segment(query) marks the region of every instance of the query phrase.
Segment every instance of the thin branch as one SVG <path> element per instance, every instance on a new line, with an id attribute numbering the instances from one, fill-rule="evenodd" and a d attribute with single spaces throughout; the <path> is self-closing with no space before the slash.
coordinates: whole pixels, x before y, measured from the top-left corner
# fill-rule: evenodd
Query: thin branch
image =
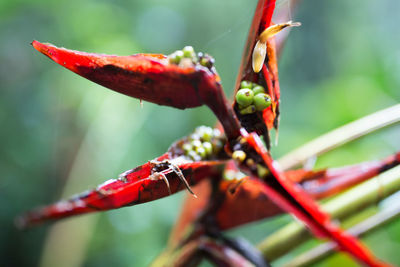
<path id="1" fill-rule="evenodd" d="M 306 162 L 310 158 L 317 156 L 353 140 L 372 132 L 393 124 L 400 122 L 400 103 L 393 106 L 377 112 L 345 125 L 325 134 L 298 148 L 279 159 L 280 167 L 285 170 L 294 168 Z"/>
<path id="2" fill-rule="evenodd" d="M 217 266 L 246 267 L 255 267 L 256 265 L 251 262 L 239 252 L 228 245 L 220 242 L 217 240 L 206 236 L 202 236 L 185 244 L 175 251 L 171 252 L 166 251 L 151 264 L 152 267 L 178 267 L 197 266 L 203 258 L 206 258 Z"/>
<path id="3" fill-rule="evenodd" d="M 376 230 L 382 226 L 400 217 L 400 205 L 398 204 L 393 207 L 386 208 L 365 220 L 353 227 L 348 230 L 349 233 L 355 236 L 362 236 L 374 230 Z M 335 243 L 331 242 L 326 242 L 298 256 L 283 266 L 286 267 L 302 267 L 309 266 L 318 262 L 324 259 L 335 252 L 335 250 L 337 247 Z"/>
<path id="4" fill-rule="evenodd" d="M 359 212 L 365 208 L 374 205 L 379 201 L 400 190 L 400 166 L 379 175 L 376 179 L 369 180 L 338 196 L 322 205 L 322 209 L 330 214 L 333 219 L 343 219 Z M 272 261 L 278 258 L 308 240 L 312 237 L 306 228 L 301 224 L 295 221 L 288 224 L 265 239 L 257 246 L 267 260 Z"/>

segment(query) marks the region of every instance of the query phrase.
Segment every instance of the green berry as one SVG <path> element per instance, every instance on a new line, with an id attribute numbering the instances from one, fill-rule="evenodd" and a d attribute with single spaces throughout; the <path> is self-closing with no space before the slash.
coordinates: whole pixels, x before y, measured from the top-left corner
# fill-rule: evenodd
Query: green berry
<path id="1" fill-rule="evenodd" d="M 266 177 L 269 173 L 268 169 L 267 169 L 261 165 L 259 164 L 257 164 L 257 173 L 258 177 L 262 179 Z"/>
<path id="2" fill-rule="evenodd" d="M 199 53 L 198 52 L 198 56 L 200 59 L 199 63 L 203 66 L 208 67 L 206 68 L 211 68 L 213 65 L 215 61 L 214 58 L 207 54 Z"/>
<path id="3" fill-rule="evenodd" d="M 246 159 L 246 153 L 241 150 L 237 150 L 233 152 L 232 157 L 235 161 L 242 162 Z"/>
<path id="4" fill-rule="evenodd" d="M 252 88 L 252 83 L 249 81 L 243 80 L 241 83 L 240 88 L 243 89 L 247 88 L 250 89 Z"/>
<path id="5" fill-rule="evenodd" d="M 192 140 L 190 141 L 195 140 L 200 140 L 200 135 L 196 133 L 194 133 L 189 136 L 189 140 Z"/>
<path id="6" fill-rule="evenodd" d="M 249 114 L 255 113 L 256 112 L 256 108 L 255 105 L 251 105 L 245 108 L 240 110 L 240 114 L 244 115 Z"/>
<path id="7" fill-rule="evenodd" d="M 202 144 L 200 140 L 193 140 L 191 143 L 192 147 L 195 149 L 196 149 L 203 146 L 202 145 Z"/>
<path id="8" fill-rule="evenodd" d="M 169 56 L 169 62 L 172 64 L 179 64 L 181 60 L 182 59 L 184 54 L 181 50 L 178 50 L 176 51 Z"/>
<path id="9" fill-rule="evenodd" d="M 241 89 L 237 92 L 236 97 L 236 102 L 240 105 L 244 107 L 246 107 L 252 104 L 254 95 L 253 91 L 250 89 Z"/>
<path id="10" fill-rule="evenodd" d="M 201 159 L 201 158 L 195 151 L 191 150 L 188 154 L 189 157 L 194 161 L 200 161 Z"/>
<path id="11" fill-rule="evenodd" d="M 238 105 L 239 110 L 242 110 L 246 108 L 246 106 Z"/>
<path id="12" fill-rule="evenodd" d="M 261 93 L 265 93 L 265 91 L 263 87 L 259 85 L 257 85 L 252 89 L 254 93 L 254 95 L 256 95 Z"/>
<path id="13" fill-rule="evenodd" d="M 271 104 L 271 99 L 269 95 L 264 93 L 259 93 L 261 94 L 257 94 L 254 98 L 254 103 L 257 110 L 257 111 L 261 111 L 270 106 Z"/>
<path id="14" fill-rule="evenodd" d="M 208 63 L 207 65 L 208 62 L 207 59 L 203 57 L 202 59 L 201 57 L 199 64 L 200 62 L 200 65 L 207 67 Z"/>
<path id="15" fill-rule="evenodd" d="M 200 146 L 202 147 L 197 147 L 195 151 L 196 151 L 196 152 L 200 157 L 204 159 L 204 157 L 205 159 L 207 155 L 206 154 L 206 149 L 205 151 L 204 147 Z"/>
<path id="16" fill-rule="evenodd" d="M 191 144 L 187 143 L 186 143 L 184 144 L 183 144 L 182 148 L 186 156 L 187 154 L 188 156 L 189 151 L 191 151 L 193 149 Z"/>
<path id="17" fill-rule="evenodd" d="M 211 143 L 209 142 L 203 142 L 202 145 L 205 150 L 206 154 L 206 156 L 211 156 L 212 154 L 212 152 L 213 148 Z"/>
<path id="18" fill-rule="evenodd" d="M 196 133 L 199 134 L 201 140 L 204 141 L 210 141 L 213 136 L 213 129 L 209 127 L 203 126 L 196 128 Z"/>
<path id="19" fill-rule="evenodd" d="M 182 49 L 183 55 L 183 57 L 188 58 L 193 58 L 195 57 L 195 53 L 193 47 L 191 46 L 186 46 Z"/>

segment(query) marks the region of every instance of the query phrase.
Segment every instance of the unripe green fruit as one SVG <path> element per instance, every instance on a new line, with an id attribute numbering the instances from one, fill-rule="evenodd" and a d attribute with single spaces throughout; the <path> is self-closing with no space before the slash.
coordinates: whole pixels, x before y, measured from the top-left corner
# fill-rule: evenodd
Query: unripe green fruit
<path id="1" fill-rule="evenodd" d="M 252 88 L 252 83 L 248 81 L 245 80 L 241 82 L 240 88 L 243 89 L 247 88 L 250 89 Z"/>
<path id="2" fill-rule="evenodd" d="M 203 146 L 202 145 L 202 144 L 200 140 L 193 140 L 191 143 L 192 147 L 195 149 L 196 149 Z"/>
<path id="3" fill-rule="evenodd" d="M 207 154 L 206 156 L 206 149 L 205 151 L 204 147 L 197 147 L 199 148 L 195 148 L 197 149 L 195 150 L 198 155 L 202 158 L 204 158 L 202 159 L 206 158 Z"/>
<path id="4" fill-rule="evenodd" d="M 201 159 L 200 155 L 198 155 L 195 151 L 191 150 L 190 152 L 189 150 L 188 156 L 194 161 L 200 161 Z"/>
<path id="5" fill-rule="evenodd" d="M 209 127 L 203 127 L 199 130 L 198 134 L 199 134 L 202 141 L 210 141 L 213 136 L 213 129 Z"/>
<path id="6" fill-rule="evenodd" d="M 178 50 L 176 51 L 169 56 L 169 62 L 172 64 L 179 64 L 181 59 L 182 59 L 184 54 L 181 50 Z"/>
<path id="7" fill-rule="evenodd" d="M 202 144 L 207 156 L 211 156 L 213 151 L 211 150 L 213 150 L 212 145 L 210 142 L 203 142 Z"/>
<path id="8" fill-rule="evenodd" d="M 262 179 L 266 177 L 267 176 L 269 172 L 268 169 L 267 169 L 263 166 L 259 164 L 257 164 L 257 173 L 258 177 Z"/>
<path id="9" fill-rule="evenodd" d="M 252 104 L 254 95 L 253 91 L 250 89 L 241 89 L 237 92 L 236 97 L 236 102 L 241 106 L 246 107 Z"/>
<path id="10" fill-rule="evenodd" d="M 195 54 L 194 50 L 192 46 L 186 46 L 182 49 L 183 55 L 183 57 L 188 58 L 194 58 Z"/>
<path id="11" fill-rule="evenodd" d="M 213 67 L 215 61 L 214 58 L 207 54 L 202 54 L 204 53 L 200 52 L 196 54 L 199 59 L 199 64 L 210 69 Z"/>
<path id="12" fill-rule="evenodd" d="M 264 87 L 260 86 L 261 85 L 257 85 L 252 89 L 254 93 L 254 95 L 256 95 L 261 93 L 265 93 Z"/>
<path id="13" fill-rule="evenodd" d="M 246 159 L 246 153 L 241 150 L 237 150 L 233 152 L 232 157 L 235 161 L 242 162 Z"/>
<path id="14" fill-rule="evenodd" d="M 251 105 L 247 107 L 240 110 L 240 114 L 244 115 L 249 114 L 255 113 L 256 112 L 256 108 L 255 105 Z"/>
<path id="15" fill-rule="evenodd" d="M 257 111 L 261 111 L 265 109 L 271 105 L 271 99 L 269 95 L 264 93 L 259 93 L 261 94 L 257 94 L 254 98 L 254 104 L 257 110 Z"/>
<path id="16" fill-rule="evenodd" d="M 195 140 L 200 140 L 200 135 L 198 133 L 194 133 L 189 136 L 189 140 L 192 140 L 190 141 Z"/>
<path id="17" fill-rule="evenodd" d="M 193 149 L 192 145 L 188 143 L 184 143 L 186 144 L 183 144 L 182 148 L 185 154 L 187 155 L 189 152 L 190 151 Z"/>
<path id="18" fill-rule="evenodd" d="M 199 64 L 200 62 L 200 65 L 207 67 L 208 67 L 209 64 L 207 59 L 205 58 L 201 58 Z"/>

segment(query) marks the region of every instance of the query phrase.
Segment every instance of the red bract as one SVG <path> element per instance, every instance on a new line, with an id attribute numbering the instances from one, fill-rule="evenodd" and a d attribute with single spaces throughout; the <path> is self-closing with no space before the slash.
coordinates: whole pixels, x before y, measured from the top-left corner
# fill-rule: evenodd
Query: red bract
<path id="1" fill-rule="evenodd" d="M 226 195 L 221 208 L 217 214 L 217 222 L 219 227 L 224 230 L 250 222 L 273 216 L 284 212 L 279 207 L 272 202 L 268 195 L 268 191 L 264 184 L 260 179 L 252 177 L 247 177 L 236 180 L 225 180 L 220 183 L 220 189 Z M 292 182 L 300 185 L 306 193 L 314 199 L 323 199 L 361 182 L 376 176 L 381 173 L 400 164 L 400 152 L 381 161 L 373 161 L 337 168 L 319 170 L 315 171 L 299 169 L 285 172 L 285 176 Z M 188 198 L 187 202 L 195 202 Z M 238 181 L 242 181 L 240 185 L 238 187 Z M 189 209 L 192 205 L 186 204 Z"/>
<path id="2" fill-rule="evenodd" d="M 301 183 L 302 187 L 312 196 L 317 199 L 327 197 L 339 192 L 344 189 L 359 183 L 376 176 L 381 173 L 400 164 L 400 153 L 395 153 L 397 154 L 388 157 L 381 161 L 372 161 L 339 168 L 335 168 L 317 171 L 304 171 L 300 170 L 287 172 L 285 173 L 289 178 L 290 180 Z"/>
<path id="3" fill-rule="evenodd" d="M 33 47 L 59 64 L 88 79 L 113 90 L 146 101 L 182 109 L 205 105 L 209 106 L 224 125 L 227 136 L 237 137 L 239 126 L 232 111 L 227 106 L 218 74 L 209 69 L 198 64 L 186 67 L 180 67 L 170 63 L 165 55 L 155 54 L 138 54 L 130 56 L 120 56 L 102 55 L 75 51 L 56 47 L 52 45 L 33 41 Z"/>
<path id="4" fill-rule="evenodd" d="M 170 106 L 182 109 L 200 106 L 204 104 L 200 94 L 204 92 L 204 88 L 197 88 L 203 79 L 211 80 L 208 83 L 217 85 L 219 81 L 219 75 L 209 72 L 206 68 L 198 69 L 192 67 L 182 68 L 175 65 L 169 64 L 167 56 L 159 54 L 138 54 L 130 56 L 118 56 L 94 54 L 70 50 L 63 48 L 58 48 L 50 44 L 44 44 L 34 40 L 32 44 L 35 49 L 46 55 L 59 64 L 72 71 L 88 79 L 113 90 L 127 95 L 133 97 L 158 104 Z M 205 89 L 212 89 L 212 86 Z"/>
<path id="5" fill-rule="evenodd" d="M 174 246 L 188 253 L 184 255 L 184 262 L 190 261 L 199 252 L 189 244 L 203 244 L 203 250 L 217 262 L 230 263 L 229 259 L 220 259 L 220 255 L 227 257 L 223 252 L 233 248 L 238 254 L 247 255 L 237 243 L 225 241 L 223 246 L 205 237 L 221 238 L 219 231 L 224 230 L 286 211 L 303 221 L 315 235 L 335 241 L 341 249 L 348 252 L 360 262 L 369 266 L 385 266 L 368 251 L 358 240 L 331 223 L 329 215 L 322 211 L 313 198 L 322 198 L 371 177 L 399 163 L 399 154 L 383 162 L 358 165 L 337 170 L 324 170 L 316 172 L 300 170 L 284 173 L 270 155 L 259 136 L 263 137 L 269 147 L 269 131 L 273 128 L 278 129 L 280 92 L 278 77 L 276 50 L 273 37 L 266 41 L 266 59 L 259 73 L 253 72 L 251 55 L 261 33 L 270 26 L 275 4 L 273 0 L 259 0 L 243 56 L 235 91 L 240 88 L 240 83 L 245 80 L 264 87 L 271 99 L 272 105 L 248 114 L 241 113 L 239 103 L 228 104 L 224 95 L 218 74 L 210 61 L 202 63 L 202 56 L 189 58 L 185 56 L 186 64 L 177 64 L 169 57 L 157 54 L 140 54 L 129 56 L 116 56 L 92 54 L 74 51 L 34 41 L 32 46 L 59 64 L 84 77 L 123 94 L 158 104 L 182 109 L 206 105 L 215 113 L 224 130 L 225 138 L 217 134 L 211 137 L 209 128 L 197 137 L 190 136 L 175 143 L 163 156 L 125 173 L 117 180 L 109 180 L 95 189 L 63 202 L 39 209 L 24 216 L 19 221 L 22 226 L 31 225 L 42 221 L 102 210 L 114 209 L 158 199 L 185 188 L 192 192 L 190 186 L 202 182 L 198 194 L 201 200 L 192 207 L 193 199 L 187 201 L 183 214 L 171 239 Z M 230 172 L 236 175 L 240 171 L 249 176 L 228 181 L 222 178 Z M 244 264 L 258 262 L 258 255 L 237 257 Z M 183 228 L 192 222 L 196 227 L 187 237 L 182 237 Z M 218 166 L 226 164 L 225 170 Z"/>
<path id="6" fill-rule="evenodd" d="M 249 32 L 248 38 L 244 50 L 238 76 L 236 81 L 235 90 L 238 90 L 242 80 L 248 80 L 262 85 L 266 87 L 272 99 L 272 105 L 263 111 L 262 118 L 254 119 L 249 126 L 241 124 L 249 131 L 255 130 L 260 134 L 269 134 L 266 132 L 274 127 L 277 129 L 279 122 L 279 111 L 280 91 L 279 86 L 277 62 L 274 38 L 270 38 L 267 44 L 267 58 L 261 72 L 257 74 L 252 71 L 252 63 L 251 59 L 253 50 L 258 37 L 266 28 L 270 26 L 273 12 L 275 8 L 275 1 L 259 1 L 253 19 Z M 260 119 L 264 121 L 264 125 L 259 124 Z"/>
<path id="7" fill-rule="evenodd" d="M 78 195 L 68 200 L 59 202 L 53 205 L 41 208 L 27 214 L 19 220 L 17 222 L 20 227 L 24 227 L 42 222 L 51 219 L 58 219 L 75 215 L 113 209 L 140 204 L 167 196 L 171 193 L 175 193 L 185 188 L 185 187 L 174 172 L 169 169 L 158 172 L 165 175 L 167 182 L 152 173 L 153 163 L 149 162 L 132 170 L 125 178 L 115 179 L 111 179 L 100 185 L 94 190 L 88 191 Z M 217 161 L 207 162 L 187 162 L 179 163 L 179 159 L 177 162 L 171 161 L 178 166 L 188 181 L 190 185 L 194 185 L 206 177 L 211 177 L 218 174 L 217 169 L 214 167 L 223 163 Z M 156 160 L 169 160 L 167 153 Z"/>
<path id="8" fill-rule="evenodd" d="M 193 161 L 186 157 L 181 155 L 181 149 L 187 138 L 185 138 L 173 144 L 167 153 L 145 164 L 122 173 L 118 179 L 111 179 L 100 185 L 94 190 L 88 191 L 64 201 L 46 207 L 40 208 L 21 217 L 17 222 L 20 227 L 24 227 L 39 223 L 51 219 L 57 219 L 80 214 L 112 209 L 139 204 L 158 199 L 179 191 L 186 188 L 191 191 L 190 186 L 196 184 L 205 178 L 212 178 L 220 173 L 218 166 L 225 163 L 226 156 L 222 150 L 217 155 L 220 159 L 213 159 L 198 161 Z"/>

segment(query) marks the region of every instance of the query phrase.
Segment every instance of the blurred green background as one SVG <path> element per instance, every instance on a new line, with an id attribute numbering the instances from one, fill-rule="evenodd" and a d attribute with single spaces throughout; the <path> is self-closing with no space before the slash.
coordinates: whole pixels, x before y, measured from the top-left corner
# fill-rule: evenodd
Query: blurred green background
<path id="1" fill-rule="evenodd" d="M 173 141 L 186 134 L 199 124 L 213 125 L 216 119 L 207 108 L 199 108 L 183 111 L 146 103 L 141 107 L 138 101 L 105 89 L 62 68 L 34 50 L 29 44 L 34 39 L 73 49 L 91 52 L 124 55 L 145 52 L 168 54 L 187 45 L 193 45 L 196 50 L 209 53 L 216 58 L 216 66 L 221 76 L 226 93 L 231 94 L 245 40 L 257 0 L 205 0 L 201 1 L 161 0 L 117 0 L 57 1 L 1 0 L 0 5 L 0 109 L 1 135 L 0 168 L 0 266 L 146 266 L 165 247 L 169 232 L 178 214 L 183 193 L 144 205 L 76 218 L 23 231 L 16 230 L 13 224 L 14 217 L 27 210 L 94 187 L 100 183 L 163 153 Z M 301 2 L 298 10 L 289 16 L 304 24 L 291 32 L 280 61 L 280 75 L 282 95 L 282 110 L 279 146 L 273 148 L 273 154 L 277 157 L 329 130 L 385 107 L 398 103 L 400 98 L 400 37 L 399 18 L 400 2 L 396 0 L 346 0 L 326 1 L 310 0 Z M 400 149 L 399 125 L 354 142 L 319 159 L 316 166 L 337 166 L 384 157 Z M 400 222 L 390 225 L 364 239 L 378 255 L 394 263 L 400 263 Z M 232 235 L 241 235 L 256 243 L 284 222 L 289 220 L 289 215 L 253 224 L 234 231 Z M 356 265 L 342 257 L 335 256 L 320 266 Z M 278 8 L 288 9 L 290 1 L 278 1 Z"/>

